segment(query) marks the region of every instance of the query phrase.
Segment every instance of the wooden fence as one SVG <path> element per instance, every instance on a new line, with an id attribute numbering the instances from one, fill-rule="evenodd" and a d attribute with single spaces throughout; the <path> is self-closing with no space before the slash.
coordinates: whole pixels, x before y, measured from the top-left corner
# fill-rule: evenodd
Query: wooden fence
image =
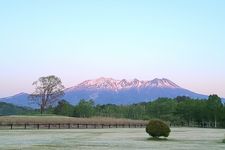
<path id="1" fill-rule="evenodd" d="M 0 129 L 12 129 L 10 130 L 17 129 L 92 129 L 115 128 L 145 128 L 146 126 L 146 124 L 73 124 L 67 123 L 69 124 L 0 124 Z"/>

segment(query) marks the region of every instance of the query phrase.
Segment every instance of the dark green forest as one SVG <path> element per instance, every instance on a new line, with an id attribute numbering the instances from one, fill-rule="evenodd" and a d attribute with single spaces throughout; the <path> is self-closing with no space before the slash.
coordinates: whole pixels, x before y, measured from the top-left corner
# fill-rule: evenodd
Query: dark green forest
<path id="1" fill-rule="evenodd" d="M 0 102 L 0 116 L 11 115 L 25 115 L 30 114 L 37 113 L 37 111 L 31 108 L 26 107 L 22 107 L 7 103 L 3 102 Z"/>
<path id="2" fill-rule="evenodd" d="M 169 98 L 159 98 L 154 101 L 138 103 L 137 104 L 123 105 L 108 104 L 106 105 L 96 105 L 93 100 L 81 100 L 78 104 L 74 106 L 69 103 L 65 100 L 60 100 L 55 107 L 48 108 L 45 112 L 45 114 L 53 114 L 74 117 L 91 117 L 98 116 L 120 118 L 138 119 L 147 120 L 155 118 L 161 119 L 169 123 L 173 126 L 182 126 L 205 127 L 210 127 L 225 128 L 225 105 L 222 103 L 221 98 L 216 95 L 211 95 L 206 99 L 192 99 L 188 97 L 183 96 L 179 96 L 173 99 Z M 14 114 L 18 115 L 23 114 L 38 114 L 40 110 L 36 110 L 28 108 L 20 107 L 5 103 L 0 103 L 0 111 L 1 115 L 5 115 Z"/>
<path id="3" fill-rule="evenodd" d="M 162 120 L 170 122 L 171 125 L 176 126 L 185 126 L 208 127 L 225 127 L 225 106 L 217 95 L 211 95 L 206 99 L 192 99 L 188 97 L 183 96 L 179 96 L 173 99 L 167 98 L 159 98 L 155 101 L 139 103 L 135 104 L 127 105 L 116 105 L 112 104 L 102 105 L 95 105 L 93 100 L 81 100 L 76 106 L 70 105 L 67 101 L 63 100 L 59 102 L 57 106 L 52 110 L 54 114 L 78 117 L 91 117 L 95 116 L 114 117 L 119 118 L 140 119 L 147 120 L 155 118 L 162 119 Z"/>

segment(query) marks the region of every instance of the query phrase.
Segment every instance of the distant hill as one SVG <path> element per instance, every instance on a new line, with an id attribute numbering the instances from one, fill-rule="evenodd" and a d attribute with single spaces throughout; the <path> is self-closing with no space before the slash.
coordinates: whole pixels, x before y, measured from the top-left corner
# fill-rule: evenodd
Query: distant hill
<path id="1" fill-rule="evenodd" d="M 174 98 L 178 96 L 188 96 L 192 98 L 200 98 L 198 99 L 206 98 L 209 96 L 196 93 L 181 87 L 176 84 L 168 79 L 162 78 L 164 79 L 155 79 L 148 81 L 144 81 L 136 79 L 130 81 L 125 79 L 121 80 L 117 80 L 110 78 L 102 78 L 104 77 L 93 80 L 87 80 L 73 87 L 65 89 L 65 95 L 63 98 L 70 102 L 72 104 L 76 104 L 82 99 L 93 99 L 96 104 L 109 104 L 107 103 L 116 104 L 128 104 L 154 100 L 160 97 Z M 0 102 L 4 102 L 11 103 L 16 105 L 23 106 L 37 107 L 38 106 L 29 102 L 27 93 L 21 93 L 10 97 L 0 99 Z"/>
<path id="2" fill-rule="evenodd" d="M 33 107 L 33 108 L 38 106 L 35 104 L 30 102 L 28 98 L 29 94 L 27 93 L 18 93 L 20 94 L 16 94 L 16 95 L 4 98 L 2 98 L 1 97 L 0 102 L 4 102 L 13 104 L 18 106 Z"/>
<path id="3" fill-rule="evenodd" d="M 30 108 L 26 107 L 16 106 L 16 105 L 3 102 L 0 102 L 0 116 L 5 115 L 20 115 L 29 113 L 33 110 Z"/>

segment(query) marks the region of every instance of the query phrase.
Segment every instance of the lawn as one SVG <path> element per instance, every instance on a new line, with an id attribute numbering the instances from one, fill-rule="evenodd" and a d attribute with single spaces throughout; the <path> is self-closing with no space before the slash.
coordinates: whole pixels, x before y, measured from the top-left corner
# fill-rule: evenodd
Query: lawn
<path id="1" fill-rule="evenodd" d="M 211 129 L 189 128 L 172 128 L 171 134 L 167 140 L 157 141 L 149 140 L 149 136 L 145 133 L 145 128 L 120 129 L 112 128 L 110 129 L 64 129 L 54 130 L 56 129 L 48 130 L 0 130 L 0 149 L 5 150 L 19 149 L 26 150 L 53 150 L 57 149 L 62 150 L 85 149 L 89 150 L 114 149 L 124 150 L 125 149 L 131 150 L 144 149 L 148 150 L 151 149 L 169 150 L 167 149 L 176 150 L 180 150 L 185 149 L 190 150 L 205 150 L 210 149 L 217 150 L 225 150 L 225 143 L 222 143 L 222 139 L 224 138 L 225 130 L 223 129 Z"/>

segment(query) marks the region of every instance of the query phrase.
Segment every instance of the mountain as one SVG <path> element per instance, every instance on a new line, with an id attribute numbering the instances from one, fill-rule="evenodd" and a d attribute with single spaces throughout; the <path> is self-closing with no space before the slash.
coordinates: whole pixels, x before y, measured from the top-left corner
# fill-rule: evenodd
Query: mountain
<path id="1" fill-rule="evenodd" d="M 188 96 L 192 98 L 207 98 L 208 96 L 200 94 L 195 93 L 179 86 L 173 82 L 168 79 L 163 78 L 158 80 L 158 78 L 148 81 L 144 81 L 136 79 L 130 80 L 123 79 L 121 80 L 116 80 L 112 78 L 106 78 L 102 77 L 97 79 L 91 80 L 87 80 L 73 87 L 65 89 L 65 95 L 63 98 L 70 102 L 72 104 L 77 104 L 80 99 L 93 99 L 96 104 L 109 104 L 107 103 L 116 104 L 128 104 L 154 100 L 160 97 L 174 98 L 178 96 Z M 11 103 L 16 105 L 23 106 L 37 107 L 37 105 L 31 104 L 29 102 L 27 93 L 22 93 L 9 97 L 0 99 L 0 102 L 4 102 Z"/>
<path id="2" fill-rule="evenodd" d="M 149 81 L 144 81 L 136 79 L 130 80 L 131 81 L 124 79 L 120 80 L 116 80 L 111 78 L 104 78 L 103 77 L 93 80 L 87 80 L 81 83 L 76 86 L 69 88 L 65 90 L 65 99 L 72 103 L 72 104 L 76 104 L 81 98 L 88 99 L 94 99 L 97 104 L 106 104 L 110 103 L 117 104 L 128 104 L 135 103 L 152 100 L 156 99 L 159 97 L 166 97 L 173 98 L 179 96 L 188 96 L 194 98 L 207 98 L 208 96 L 195 93 L 183 88 L 182 88 L 173 82 L 165 78 L 161 79 L 157 78 Z"/>
<path id="3" fill-rule="evenodd" d="M 85 81 L 78 85 L 74 87 L 68 89 L 68 90 L 83 89 L 81 88 L 90 89 L 105 89 L 109 90 L 116 91 L 127 89 L 135 88 L 139 89 L 144 88 L 180 88 L 180 87 L 171 81 L 165 78 L 161 79 L 156 78 L 156 79 L 149 81 L 141 81 L 137 79 L 136 79 L 129 81 L 125 79 L 121 80 L 117 80 L 110 78 L 104 78 L 102 77 L 95 80 L 89 80 Z"/>

